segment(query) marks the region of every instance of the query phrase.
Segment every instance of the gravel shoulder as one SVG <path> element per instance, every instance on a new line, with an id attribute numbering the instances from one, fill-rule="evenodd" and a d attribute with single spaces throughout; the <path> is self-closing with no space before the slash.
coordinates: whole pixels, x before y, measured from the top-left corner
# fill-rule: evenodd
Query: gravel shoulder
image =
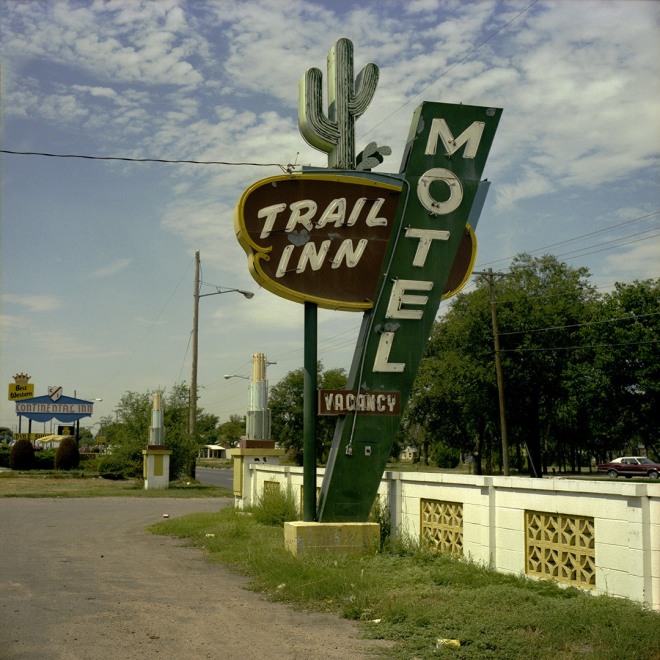
<path id="1" fill-rule="evenodd" d="M 164 513 L 172 517 L 195 512 L 213 512 L 230 502 L 217 499 L 150 499 L 118 498 L 62 499 L 1 498 L 0 505 L 0 658 L 7 660 L 128 659 L 220 658 L 224 660 L 279 659 L 355 659 L 371 657 L 387 643 L 360 639 L 356 624 L 325 614 L 295 611 L 284 604 L 267 602 L 261 595 L 245 590 L 247 580 L 222 566 L 209 562 L 201 550 L 185 546 L 177 539 L 152 535 L 144 530 L 148 525 L 162 520 Z"/>

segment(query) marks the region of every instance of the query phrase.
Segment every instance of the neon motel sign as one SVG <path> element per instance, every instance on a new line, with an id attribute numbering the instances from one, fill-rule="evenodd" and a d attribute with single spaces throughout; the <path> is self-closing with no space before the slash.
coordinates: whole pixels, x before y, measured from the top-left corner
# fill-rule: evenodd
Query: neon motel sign
<path id="1" fill-rule="evenodd" d="M 316 170 L 264 179 L 250 186 L 240 198 L 235 215 L 236 236 L 247 254 L 250 273 L 260 285 L 278 295 L 297 302 L 312 302 L 329 309 L 363 312 L 363 319 L 345 393 L 319 394 L 319 411 L 339 416 L 319 501 L 319 521 L 362 521 L 367 519 L 441 301 L 461 288 L 472 271 L 476 250 L 474 229 L 486 185 L 481 178 L 501 114 L 498 108 L 423 102 L 414 113 L 399 174 L 384 174 L 348 169 Z M 382 410 L 374 409 L 377 399 Z"/>

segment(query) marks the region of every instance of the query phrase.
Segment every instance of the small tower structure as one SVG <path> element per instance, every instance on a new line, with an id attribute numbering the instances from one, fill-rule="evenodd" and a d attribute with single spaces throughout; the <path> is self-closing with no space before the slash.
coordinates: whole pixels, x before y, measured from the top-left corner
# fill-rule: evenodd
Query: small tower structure
<path id="1" fill-rule="evenodd" d="M 145 489 L 165 489 L 169 487 L 170 465 L 170 457 L 172 453 L 164 443 L 164 418 L 161 393 L 155 393 L 153 398 L 152 417 L 147 448 L 143 452 L 143 473 Z"/>

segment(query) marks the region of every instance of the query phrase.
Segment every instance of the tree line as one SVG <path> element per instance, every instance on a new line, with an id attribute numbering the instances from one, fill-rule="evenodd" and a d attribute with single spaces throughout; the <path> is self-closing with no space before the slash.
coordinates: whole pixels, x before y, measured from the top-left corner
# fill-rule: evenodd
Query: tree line
<path id="1" fill-rule="evenodd" d="M 495 300 L 502 370 L 504 407 L 510 459 L 513 469 L 538 477 L 552 469 L 575 471 L 619 454 L 638 454 L 645 451 L 652 457 L 659 458 L 657 412 L 660 408 L 660 279 L 616 284 L 611 292 L 601 293 L 590 283 L 587 268 L 573 268 L 551 256 L 533 257 L 522 253 L 514 261 L 506 277 L 496 278 Z M 489 284 L 482 280 L 472 292 L 458 294 L 434 327 L 402 425 L 401 439 L 418 447 L 424 459 L 450 465 L 467 456 L 473 459 L 476 473 L 498 473 L 503 463 L 498 388 L 495 369 L 491 294 Z"/>
<path id="2" fill-rule="evenodd" d="M 168 391 L 161 389 L 140 393 L 129 390 L 123 395 L 114 412 L 114 416 L 102 417 L 98 435 L 105 438 L 106 445 L 111 452 L 106 460 L 123 476 L 140 477 L 144 468 L 142 451 L 148 443 L 154 393 L 159 392 L 162 396 L 164 427 L 164 442 L 172 452 L 170 459 L 170 477 L 174 479 L 185 474 L 193 476 L 198 450 L 206 444 L 218 444 L 228 447 L 236 446 L 245 431 L 245 416 L 233 415 L 221 425 L 217 416 L 198 409 L 195 438 L 189 434 L 189 387 L 185 382 L 176 384 Z"/>
<path id="3" fill-rule="evenodd" d="M 660 278 L 618 284 L 604 294 L 589 282 L 589 269 L 571 267 L 552 256 L 533 257 L 524 253 L 515 258 L 505 276 L 495 278 L 494 292 L 486 279 L 475 278 L 475 288 L 452 298 L 433 328 L 393 450 L 393 459 L 408 445 L 416 448 L 421 461 L 444 467 L 454 467 L 461 461 L 471 461 L 476 474 L 493 474 L 503 471 L 502 434 L 493 334 L 493 303 L 496 310 L 509 460 L 512 472 L 541 476 L 551 470 L 576 471 L 621 454 L 647 453 L 651 458 L 660 459 L 657 413 L 660 408 Z M 188 433 L 189 389 L 184 382 L 163 393 L 166 444 L 172 449 L 171 474 L 191 473 L 199 447 L 209 443 L 234 447 L 245 432 L 245 416 L 235 415 L 221 425 L 217 416 L 199 410 L 195 439 Z M 142 450 L 147 443 L 154 392 L 128 392 L 123 396 L 112 417 L 102 418 L 99 435 L 105 436 L 117 460 L 127 466 L 126 474 L 138 476 L 142 473 Z M 294 462 L 302 463 L 303 425 L 303 369 L 293 370 L 271 388 L 269 400 L 272 422 L 272 436 Z M 317 461 L 324 463 L 333 437 L 335 418 L 317 418 Z M 325 369 L 318 363 L 319 389 L 345 389 L 347 373 L 342 368 Z"/>

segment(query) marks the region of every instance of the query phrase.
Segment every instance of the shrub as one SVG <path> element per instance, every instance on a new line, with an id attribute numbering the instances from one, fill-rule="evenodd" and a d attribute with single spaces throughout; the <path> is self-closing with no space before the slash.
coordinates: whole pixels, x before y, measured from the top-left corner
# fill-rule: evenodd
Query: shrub
<path id="1" fill-rule="evenodd" d="M 10 468 L 13 470 L 29 470 L 33 469 L 35 462 L 35 453 L 31 441 L 26 439 L 19 440 L 12 446 L 10 454 Z"/>
<path id="2" fill-rule="evenodd" d="M 460 453 L 456 450 L 440 443 L 433 450 L 432 460 L 439 468 L 452 469 L 456 468 L 460 463 Z"/>
<path id="3" fill-rule="evenodd" d="M 8 446 L 0 446 L 0 467 L 9 468 L 10 454 L 11 448 Z"/>
<path id="4" fill-rule="evenodd" d="M 285 490 L 280 488 L 265 490 L 258 500 L 257 505 L 252 512 L 254 520 L 262 525 L 283 526 L 284 522 L 298 520 L 299 517 L 294 494 L 290 487 Z"/>
<path id="5" fill-rule="evenodd" d="M 391 524 L 391 512 L 388 500 L 382 501 L 380 495 L 377 495 L 372 507 L 369 517 L 369 522 L 377 522 L 380 526 L 380 548 L 382 551 L 389 541 L 392 533 Z"/>
<path id="6" fill-rule="evenodd" d="M 56 452 L 55 449 L 42 450 L 44 449 L 35 451 L 34 469 L 39 470 L 53 470 Z"/>
<path id="7" fill-rule="evenodd" d="M 101 477 L 112 480 L 120 480 L 125 479 L 125 464 L 121 459 L 114 455 L 105 455 L 99 462 L 98 472 Z"/>
<path id="8" fill-rule="evenodd" d="M 73 437 L 62 439 L 55 455 L 54 466 L 56 470 L 71 470 L 77 468 L 80 463 L 80 454 L 77 442 Z"/>
<path id="9" fill-rule="evenodd" d="M 87 474 L 91 473 L 98 474 L 99 468 L 99 464 L 100 458 L 98 454 L 87 454 L 81 453 L 81 459 L 80 468 Z"/>

